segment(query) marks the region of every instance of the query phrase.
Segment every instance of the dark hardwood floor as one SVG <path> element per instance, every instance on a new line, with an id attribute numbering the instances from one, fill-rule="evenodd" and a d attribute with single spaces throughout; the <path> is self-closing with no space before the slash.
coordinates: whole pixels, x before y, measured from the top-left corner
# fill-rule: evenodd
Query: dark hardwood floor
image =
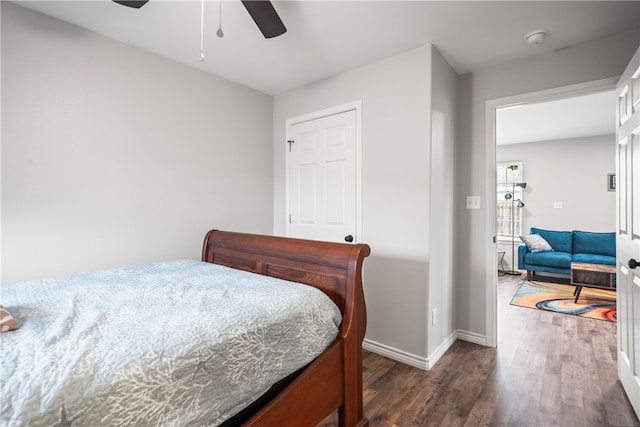
<path id="1" fill-rule="evenodd" d="M 364 411 L 372 426 L 406 427 L 411 426 L 640 426 L 639 422 L 617 378 L 616 325 L 609 322 L 552 313 L 509 305 L 524 276 L 504 276 L 499 278 L 498 293 L 498 348 L 490 348 L 457 340 L 430 371 L 423 371 L 366 351 L 363 362 L 364 394 Z M 333 414 L 322 423 L 323 427 L 337 426 L 337 415 Z"/>

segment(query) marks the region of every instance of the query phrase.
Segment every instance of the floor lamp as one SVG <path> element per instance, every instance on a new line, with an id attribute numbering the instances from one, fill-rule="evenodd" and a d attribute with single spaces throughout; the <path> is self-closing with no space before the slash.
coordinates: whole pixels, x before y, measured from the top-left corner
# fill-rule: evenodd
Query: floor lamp
<path id="1" fill-rule="evenodd" d="M 512 183 L 512 192 L 505 194 L 505 199 L 511 200 L 511 234 L 512 244 L 511 269 L 505 272 L 505 274 L 512 275 L 519 275 L 522 273 L 520 271 L 515 269 L 515 226 L 514 215 L 515 207 L 520 208 L 524 207 L 526 205 L 519 199 L 514 199 L 515 191 L 516 187 L 526 188 L 527 184 L 525 181 L 521 183 Z"/>

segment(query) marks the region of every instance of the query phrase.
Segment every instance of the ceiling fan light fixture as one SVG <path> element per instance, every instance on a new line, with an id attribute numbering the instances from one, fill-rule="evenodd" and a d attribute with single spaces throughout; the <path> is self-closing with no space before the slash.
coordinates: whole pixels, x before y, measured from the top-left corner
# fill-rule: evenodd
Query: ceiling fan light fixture
<path id="1" fill-rule="evenodd" d="M 530 44 L 540 44 L 545 38 L 547 34 L 546 30 L 539 29 L 541 30 L 535 30 L 526 34 L 524 38 L 527 43 Z"/>
<path id="2" fill-rule="evenodd" d="M 254 21 L 262 33 L 265 38 L 272 38 L 284 34 L 287 30 L 272 4 L 270 0 L 241 0 L 247 11 Z"/>
<path id="3" fill-rule="evenodd" d="M 135 8 L 138 9 L 145 5 L 148 1 L 149 0 L 134 1 L 136 0 L 127 1 L 129 0 L 113 0 L 114 2 L 131 8 Z"/>

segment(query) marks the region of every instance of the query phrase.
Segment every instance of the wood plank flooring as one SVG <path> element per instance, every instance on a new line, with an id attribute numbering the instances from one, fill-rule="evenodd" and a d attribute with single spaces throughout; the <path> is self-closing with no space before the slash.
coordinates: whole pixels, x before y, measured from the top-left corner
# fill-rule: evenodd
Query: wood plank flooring
<path id="1" fill-rule="evenodd" d="M 372 427 L 441 426 L 640 426 L 639 422 L 617 379 L 616 327 L 614 323 L 513 306 L 509 304 L 524 277 L 506 276 L 498 278 L 498 347 L 490 348 L 457 340 L 429 372 L 423 371 L 366 351 L 363 359 L 364 411 Z M 319 424 L 323 427 L 337 426 L 337 413 Z"/>

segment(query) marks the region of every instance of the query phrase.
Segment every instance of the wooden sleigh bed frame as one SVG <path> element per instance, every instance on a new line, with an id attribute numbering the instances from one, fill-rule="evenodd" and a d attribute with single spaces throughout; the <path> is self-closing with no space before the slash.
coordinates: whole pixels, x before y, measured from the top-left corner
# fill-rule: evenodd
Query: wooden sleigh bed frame
<path id="1" fill-rule="evenodd" d="M 368 426 L 369 422 L 363 415 L 362 360 L 362 344 L 366 327 L 366 310 L 362 284 L 362 265 L 364 258 L 370 254 L 370 246 L 363 244 L 354 245 L 210 230 L 204 240 L 202 254 L 203 261 L 314 286 L 329 296 L 342 312 L 343 320 L 336 340 L 292 382 L 242 425 L 255 427 L 264 426 L 294 427 L 315 426 L 335 411 L 339 409 L 339 425 L 343 427 Z"/>

